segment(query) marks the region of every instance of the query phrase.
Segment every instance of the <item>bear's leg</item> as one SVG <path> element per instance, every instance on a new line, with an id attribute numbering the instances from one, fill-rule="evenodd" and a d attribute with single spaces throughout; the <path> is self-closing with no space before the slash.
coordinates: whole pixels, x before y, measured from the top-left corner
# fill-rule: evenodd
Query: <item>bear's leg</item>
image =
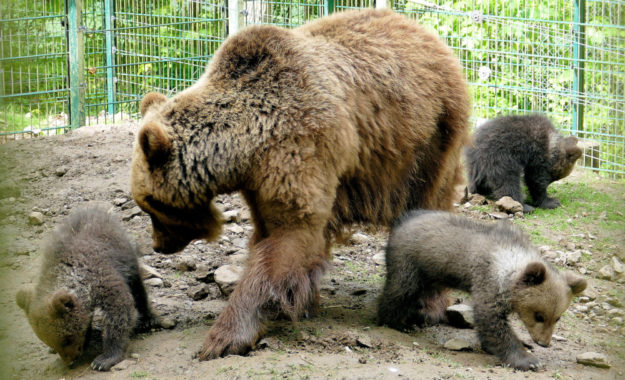
<path id="1" fill-rule="evenodd" d="M 378 306 L 378 323 L 396 329 L 401 330 L 409 328 L 414 324 L 421 325 L 425 322 L 424 309 L 427 305 L 427 300 L 424 296 L 424 287 L 420 278 L 420 272 L 418 267 L 401 253 L 392 253 L 387 253 L 387 277 L 382 295 L 380 296 Z"/>
<path id="2" fill-rule="evenodd" d="M 153 312 L 150 306 L 146 290 L 141 279 L 139 274 L 136 274 L 130 277 L 129 285 L 138 314 L 138 320 L 134 330 L 137 332 L 144 332 L 149 331 L 151 328 L 160 327 L 160 322 Z"/>
<path id="3" fill-rule="evenodd" d="M 522 370 L 537 370 L 542 366 L 538 359 L 531 354 L 525 351 L 524 346 L 518 339 L 509 325 L 507 319 L 507 312 L 504 308 L 504 300 L 492 300 L 492 295 L 482 295 L 473 293 L 473 299 L 476 301 L 474 305 L 474 320 L 477 333 L 483 349 L 487 352 L 495 355 L 507 364 L 514 368 Z M 485 302 L 482 300 L 490 300 Z"/>
<path id="4" fill-rule="evenodd" d="M 263 322 L 270 309 L 277 305 L 293 319 L 297 319 L 306 309 L 316 308 L 319 284 L 328 259 L 327 245 L 322 233 L 322 228 L 287 231 L 276 230 L 252 247 L 247 269 L 241 281 L 230 296 L 229 304 L 221 313 L 209 331 L 199 355 L 201 361 L 231 354 L 241 354 L 247 352 L 263 332 Z"/>
<path id="5" fill-rule="evenodd" d="M 434 325 L 447 322 L 446 310 L 449 305 L 448 290 L 444 288 L 434 288 L 425 296 L 421 299 L 424 305 L 423 310 L 424 324 L 429 325 Z"/>
<path id="6" fill-rule="evenodd" d="M 111 286 L 106 289 L 107 293 L 98 298 L 102 310 L 104 314 L 102 329 L 102 344 L 103 352 L 94 359 L 91 365 L 93 369 L 100 371 L 106 371 L 123 359 L 126 350 L 129 344 L 129 337 L 132 329 L 136 321 L 136 311 L 133 298 L 126 284 L 120 280 L 118 286 Z"/>
<path id="7" fill-rule="evenodd" d="M 492 193 L 493 199 L 498 200 L 502 197 L 508 196 L 515 200 L 523 205 L 523 213 L 532 212 L 535 208 L 523 202 L 525 198 L 521 189 L 521 183 L 520 181 L 521 173 L 520 169 L 515 168 L 514 170 L 510 169 L 504 173 L 500 173 L 497 178 L 491 178 L 493 191 Z"/>
<path id="8" fill-rule="evenodd" d="M 546 189 L 550 183 L 550 178 L 548 173 L 525 173 L 525 181 L 535 206 L 537 207 L 549 209 L 557 208 L 560 204 L 558 200 L 548 197 Z"/>

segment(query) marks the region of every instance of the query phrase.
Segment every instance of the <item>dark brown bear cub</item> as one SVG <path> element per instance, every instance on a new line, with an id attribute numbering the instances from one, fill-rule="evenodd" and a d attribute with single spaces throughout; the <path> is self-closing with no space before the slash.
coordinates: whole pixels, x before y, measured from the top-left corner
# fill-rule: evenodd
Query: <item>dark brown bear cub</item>
<path id="1" fill-rule="evenodd" d="M 291 30 L 270 26 L 251 26 L 225 40 L 198 82 L 169 99 L 159 94 L 147 94 L 141 103 L 142 121 L 133 157 L 131 179 L 132 198 L 152 218 L 154 249 L 165 254 L 180 251 L 194 239 L 215 239 L 221 232 L 222 217 L 213 203 L 215 195 L 240 191 L 250 208 L 255 231 L 249 240 L 250 257 L 246 271 L 209 332 L 199 356 L 201 360 L 248 352 L 264 330 L 263 323 L 276 306 L 295 320 L 306 311 L 314 313 L 319 301 L 319 282 L 328 261 L 334 236 L 350 223 L 389 224 L 409 208 L 452 209 L 455 185 L 462 179 L 460 159 L 466 140 L 469 105 L 466 83 L 458 60 L 441 39 L 412 21 L 389 10 L 344 11 Z"/>
<path id="2" fill-rule="evenodd" d="M 81 355 L 87 343 L 87 338 L 96 309 L 101 310 L 102 353 L 93 360 L 92 368 L 103 372 L 122 360 L 129 341 L 129 336 L 133 328 L 144 330 L 156 325 L 157 321 L 150 309 L 146 292 L 138 270 L 137 251 L 118 222 L 105 211 L 97 208 L 82 208 L 75 212 L 55 230 L 44 248 L 40 275 L 34 288 L 22 288 L 16 295 L 17 304 L 25 311 L 31 326 L 38 337 L 58 353 L 66 364 L 70 364 Z"/>
<path id="3" fill-rule="evenodd" d="M 466 149 L 469 191 L 498 199 L 504 196 L 509 196 L 523 204 L 523 212 L 532 212 L 533 207 L 525 203 L 520 184 L 520 178 L 522 173 L 535 207 L 543 208 L 556 208 L 560 204 L 558 200 L 547 197 L 546 190 L 549 184 L 565 177 L 571 173 L 576 161 L 582 156 L 582 151 L 577 145 L 577 137 L 562 137 L 546 117 L 538 114 L 525 116 L 507 116 L 491 120 L 479 127 L 473 137 L 473 144 Z"/>
<path id="4" fill-rule="evenodd" d="M 539 360 L 527 352 L 508 324 L 507 318 L 510 313 L 517 313 L 535 342 L 542 346 L 548 346 L 556 323 L 573 298 L 586 288 L 586 280 L 570 272 L 560 272 L 544 260 L 522 232 L 507 223 L 485 224 L 448 213 L 432 211 L 418 211 L 409 214 L 392 230 L 386 250 L 387 277 L 383 293 L 380 298 L 378 314 L 379 323 L 398 329 L 409 327 L 413 324 L 432 324 L 443 321 L 448 301 L 446 294 L 450 288 L 463 290 L 472 293 L 475 327 L 483 349 L 497 356 L 512 367 L 523 370 L 541 368 Z"/>

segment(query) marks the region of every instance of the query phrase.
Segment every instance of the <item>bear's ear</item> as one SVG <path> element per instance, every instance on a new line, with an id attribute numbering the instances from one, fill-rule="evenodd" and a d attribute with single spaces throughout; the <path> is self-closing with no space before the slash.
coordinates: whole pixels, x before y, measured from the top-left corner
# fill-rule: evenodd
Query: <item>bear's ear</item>
<path id="1" fill-rule="evenodd" d="M 148 162 L 151 166 L 157 166 L 163 163 L 167 158 L 170 152 L 171 146 L 171 142 L 169 137 L 162 127 L 158 124 L 154 122 L 148 122 L 141 129 L 138 136 L 138 141 L 142 150 L 145 155 Z"/>
<path id="2" fill-rule="evenodd" d="M 540 262 L 533 262 L 528 264 L 521 276 L 520 283 L 526 286 L 533 286 L 542 284 L 545 280 L 546 276 L 546 268 L 544 264 Z"/>
<path id="3" fill-rule="evenodd" d="M 29 312 L 29 309 L 33 293 L 34 292 L 32 288 L 22 288 L 17 292 L 16 297 L 16 302 L 19 307 L 27 313 Z"/>
<path id="4" fill-rule="evenodd" d="M 140 103 L 140 111 L 142 116 L 144 116 L 151 106 L 159 104 L 164 102 L 168 99 L 164 95 L 156 92 L 147 93 L 143 98 Z"/>
<path id="5" fill-rule="evenodd" d="M 570 136 L 564 139 L 564 148 L 566 152 L 568 162 L 569 161 L 575 161 L 581 156 L 583 152 L 581 148 L 577 146 L 578 140 L 575 136 Z"/>
<path id="6" fill-rule="evenodd" d="M 57 316 L 61 316 L 72 311 L 76 307 L 77 303 L 77 298 L 72 294 L 65 290 L 58 290 L 52 297 L 50 301 L 51 309 Z"/>
<path id="7" fill-rule="evenodd" d="M 585 290 L 587 286 L 587 282 L 585 279 L 570 272 L 566 272 L 565 274 L 565 278 L 573 294 L 573 295 L 577 295 L 581 293 Z"/>

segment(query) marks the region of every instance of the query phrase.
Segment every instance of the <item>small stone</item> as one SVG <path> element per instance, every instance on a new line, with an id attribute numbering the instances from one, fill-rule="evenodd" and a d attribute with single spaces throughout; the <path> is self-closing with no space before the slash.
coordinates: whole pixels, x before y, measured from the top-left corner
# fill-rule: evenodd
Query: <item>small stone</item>
<path id="1" fill-rule="evenodd" d="M 177 264 L 175 268 L 181 272 L 186 272 L 195 270 L 197 265 L 194 258 L 190 256 L 183 256 L 179 262 Z"/>
<path id="2" fill-rule="evenodd" d="M 136 362 L 134 360 L 126 359 L 122 361 L 113 366 L 111 369 L 117 371 L 122 371 L 127 369 L 132 365 L 136 364 Z"/>
<path id="3" fill-rule="evenodd" d="M 159 321 L 160 326 L 165 329 L 172 329 L 174 326 L 175 328 L 176 323 L 175 321 L 169 318 L 165 317 L 161 317 Z"/>
<path id="4" fill-rule="evenodd" d="M 373 262 L 378 265 L 383 266 L 385 265 L 385 254 L 384 252 L 380 252 L 372 257 Z"/>
<path id="5" fill-rule="evenodd" d="M 368 242 L 370 238 L 366 235 L 362 233 L 358 232 L 359 233 L 354 233 L 350 238 L 350 243 L 354 245 L 363 244 L 367 243 Z"/>
<path id="6" fill-rule="evenodd" d="M 566 262 L 569 263 L 577 264 L 578 263 L 581 261 L 582 254 L 581 250 L 575 250 L 571 252 L 568 252 L 566 255 Z"/>
<path id="7" fill-rule="evenodd" d="M 234 288 L 239 281 L 244 271 L 242 267 L 234 265 L 224 265 L 219 268 L 215 271 L 214 276 L 215 281 L 224 295 L 229 295 L 234 289 Z"/>
<path id="8" fill-rule="evenodd" d="M 227 228 L 228 231 L 235 234 L 240 234 L 244 233 L 244 230 L 240 225 L 236 224 L 229 224 Z"/>
<path id="9" fill-rule="evenodd" d="M 209 283 L 214 282 L 214 278 L 215 270 L 211 268 L 210 268 L 205 264 L 199 264 L 196 269 L 194 273 L 194 278 L 198 281 L 206 283 Z"/>
<path id="10" fill-rule="evenodd" d="M 144 263 L 140 263 L 139 266 L 139 272 L 142 279 L 144 280 L 152 278 L 161 278 L 161 276 L 159 272 L 154 268 Z"/>
<path id="11" fill-rule="evenodd" d="M 120 207 L 125 204 L 129 200 L 125 197 L 117 197 L 119 198 L 115 198 L 112 203 L 116 206 L 119 207 Z"/>
<path id="12" fill-rule="evenodd" d="M 462 304 L 454 304 L 456 305 L 449 306 L 446 310 L 446 315 L 448 319 L 450 325 L 460 328 L 471 328 L 474 324 L 473 314 L 473 310 L 470 305 Z"/>
<path id="13" fill-rule="evenodd" d="M 483 205 L 487 204 L 487 200 L 486 199 L 483 195 L 477 194 L 472 194 L 470 197 L 470 203 L 474 205 Z"/>
<path id="14" fill-rule="evenodd" d="M 511 216 L 504 212 L 492 212 L 487 214 L 494 219 L 507 219 Z"/>
<path id="15" fill-rule="evenodd" d="M 449 350 L 458 351 L 462 351 L 471 350 L 471 346 L 470 343 L 463 339 L 457 338 L 455 338 L 445 342 L 444 347 L 445 348 Z"/>
<path id="16" fill-rule="evenodd" d="M 565 248 L 569 251 L 571 251 L 575 250 L 576 247 L 574 243 L 568 242 L 567 244 L 566 242 Z"/>
<path id="17" fill-rule="evenodd" d="M 31 212 L 28 217 L 28 223 L 31 225 L 38 226 L 43 224 L 44 222 L 44 216 L 42 213 L 35 211 L 36 212 Z"/>
<path id="18" fill-rule="evenodd" d="M 228 223 L 234 222 L 235 223 L 240 223 L 241 219 L 241 214 L 240 210 L 231 210 L 223 213 L 223 217 L 225 222 Z"/>
<path id="19" fill-rule="evenodd" d="M 136 353 L 132 353 L 131 356 L 131 358 L 135 359 L 139 359 L 140 358 L 140 354 Z"/>
<path id="20" fill-rule="evenodd" d="M 625 265 L 616 257 L 612 257 L 611 263 L 612 267 L 613 270 L 616 275 L 621 275 L 625 273 Z"/>
<path id="21" fill-rule="evenodd" d="M 523 208 L 522 204 L 508 196 L 504 196 L 495 203 L 499 210 L 503 211 L 509 214 L 514 214 L 518 212 L 522 212 Z"/>
<path id="22" fill-rule="evenodd" d="M 614 271 L 612 267 L 608 265 L 603 266 L 598 272 L 598 277 L 601 279 L 608 280 L 612 280 L 614 277 Z"/>
<path id="23" fill-rule="evenodd" d="M 593 352 L 587 352 L 578 355 L 576 359 L 577 363 L 604 368 L 610 368 L 610 364 L 608 363 L 605 355 L 599 353 Z"/>
<path id="24" fill-rule="evenodd" d="M 151 278 L 144 281 L 144 284 L 147 285 L 155 287 L 162 287 L 164 284 L 163 280 L 159 278 Z"/>
<path id="25" fill-rule="evenodd" d="M 123 221 L 127 221 L 135 217 L 135 216 L 139 216 L 144 212 L 137 206 L 136 206 L 132 208 L 128 210 L 127 210 L 123 213 L 122 218 Z"/>
<path id="26" fill-rule="evenodd" d="M 370 337 L 366 335 L 362 335 L 364 336 L 358 336 L 356 340 L 356 343 L 360 346 L 368 348 L 372 348 L 373 346 L 372 342 Z"/>
<path id="27" fill-rule="evenodd" d="M 366 358 L 362 357 L 361 356 L 358 360 L 359 363 L 362 364 L 366 364 L 367 362 Z"/>
<path id="28" fill-rule="evenodd" d="M 232 241 L 233 245 L 241 249 L 246 249 L 247 247 L 247 243 L 248 243 L 247 239 L 241 238 L 234 238 Z"/>
<path id="29" fill-rule="evenodd" d="M 274 349 L 278 348 L 280 344 L 278 340 L 276 338 L 268 337 L 267 337 L 262 339 L 256 344 L 256 348 L 263 349 L 265 348 Z"/>
<path id="30" fill-rule="evenodd" d="M 55 175 L 59 177 L 60 177 L 64 176 L 67 172 L 68 170 L 66 166 L 60 166 L 55 169 Z"/>
<path id="31" fill-rule="evenodd" d="M 552 335 L 552 339 L 555 341 L 560 342 L 566 342 L 567 340 L 566 338 L 558 335 L 553 334 L 555 335 Z"/>
<path id="32" fill-rule="evenodd" d="M 208 296 L 209 288 L 208 284 L 202 284 L 200 285 L 194 286 L 188 289 L 187 294 L 189 297 L 195 301 L 203 299 L 207 297 Z"/>
<path id="33" fill-rule="evenodd" d="M 229 256 L 228 258 L 231 264 L 236 264 L 241 266 L 245 266 L 249 256 L 247 253 L 237 253 Z"/>

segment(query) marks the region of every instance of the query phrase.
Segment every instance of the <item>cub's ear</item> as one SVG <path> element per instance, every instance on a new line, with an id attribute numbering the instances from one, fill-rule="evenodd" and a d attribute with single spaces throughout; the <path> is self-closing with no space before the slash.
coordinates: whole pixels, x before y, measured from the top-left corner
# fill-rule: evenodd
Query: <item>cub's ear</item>
<path id="1" fill-rule="evenodd" d="M 578 141 L 577 138 L 573 136 L 570 136 L 565 139 L 565 149 L 567 157 L 568 160 L 575 161 L 581 157 L 583 153 L 582 149 L 576 145 Z"/>
<path id="2" fill-rule="evenodd" d="M 546 268 L 544 264 L 540 262 L 533 262 L 528 264 L 520 278 L 520 283 L 526 286 L 533 286 L 542 284 L 545 280 L 546 276 Z"/>
<path id="3" fill-rule="evenodd" d="M 17 292 L 16 297 L 16 302 L 19 307 L 27 313 L 29 312 L 29 309 L 32 297 L 34 291 L 32 288 L 28 287 L 29 288 L 22 288 Z"/>
<path id="4" fill-rule="evenodd" d="M 573 295 L 577 295 L 581 293 L 586 289 L 587 285 L 587 281 L 582 277 L 578 276 L 571 272 L 565 272 L 565 278 L 573 294 Z"/>
<path id="5" fill-rule="evenodd" d="M 141 129 L 138 136 L 138 141 L 143 152 L 144 153 L 149 164 L 153 166 L 157 166 L 163 163 L 167 158 L 170 152 L 171 146 L 171 140 L 163 128 L 158 124 L 154 122 L 148 122 Z"/>
<path id="6" fill-rule="evenodd" d="M 146 112 L 154 105 L 160 104 L 166 101 L 168 99 L 164 95 L 156 92 L 147 93 L 143 98 L 140 103 L 140 111 L 142 116 L 145 116 Z"/>
<path id="7" fill-rule="evenodd" d="M 74 310 L 78 302 L 77 298 L 72 294 L 65 290 L 59 290 L 51 296 L 50 303 L 51 308 L 51 312 L 58 316 L 61 316 Z"/>

